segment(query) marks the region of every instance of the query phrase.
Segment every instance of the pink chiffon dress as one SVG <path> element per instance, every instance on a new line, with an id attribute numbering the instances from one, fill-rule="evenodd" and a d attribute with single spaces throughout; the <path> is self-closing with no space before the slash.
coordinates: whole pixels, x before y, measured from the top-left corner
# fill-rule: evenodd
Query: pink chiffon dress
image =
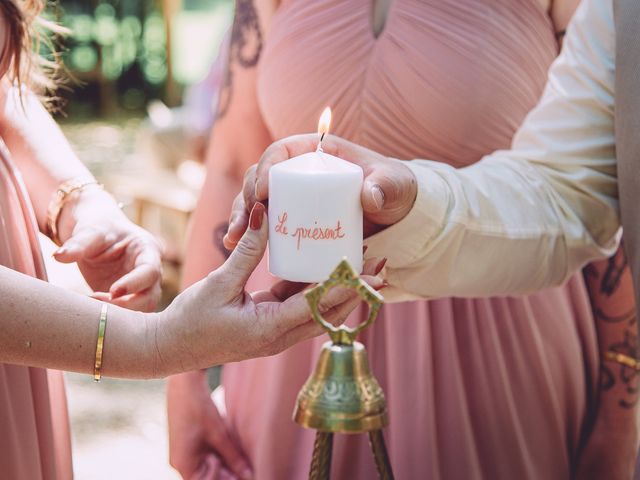
<path id="1" fill-rule="evenodd" d="M 507 148 L 514 133 L 543 91 L 548 69 L 558 52 L 551 20 L 536 0 L 392 0 L 383 32 L 377 37 L 372 33 L 371 0 L 285 0 L 271 22 L 258 68 L 258 97 L 263 119 L 274 139 L 315 130 L 323 106 L 333 107 L 332 133 L 397 159 L 427 158 L 463 167 L 498 149 Z M 450 298 L 385 305 L 375 324 L 362 335 L 374 372 L 386 393 L 390 422 L 385 434 L 396 479 L 568 479 L 574 470 L 594 402 L 599 364 L 595 328 L 583 280 L 578 274 L 561 287 L 522 297 L 468 299 Z M 297 393 L 314 366 L 325 335 L 293 347 L 278 356 L 225 365 L 222 390 L 229 424 L 260 480 L 302 479 L 307 477 L 315 433 L 295 425 L 291 419 Z M 365 435 L 336 435 L 331 478 L 352 480 L 378 478 Z M 253 277 L 253 289 L 273 281 L 264 268 Z M 359 321 L 360 310 L 349 321 Z"/>
<path id="2" fill-rule="evenodd" d="M 64 383 L 61 372 L 0 363 L 0 479 L 23 480 L 64 480 L 72 478 L 71 449 Z M 46 273 L 38 241 L 35 218 L 20 175 L 12 162 L 4 145 L 0 139 L 0 265 L 46 281 Z"/>

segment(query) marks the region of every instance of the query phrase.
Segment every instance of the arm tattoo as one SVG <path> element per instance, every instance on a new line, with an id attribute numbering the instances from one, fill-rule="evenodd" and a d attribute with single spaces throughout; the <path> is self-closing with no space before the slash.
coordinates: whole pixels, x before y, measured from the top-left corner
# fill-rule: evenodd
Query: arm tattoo
<path id="1" fill-rule="evenodd" d="M 256 66 L 260 57 L 263 41 L 258 16 L 252 0 L 237 0 L 234 22 L 232 27 L 227 66 L 223 85 L 220 92 L 217 118 L 222 118 L 227 112 L 231 101 L 233 90 L 233 73 L 234 65 L 244 68 L 251 68 Z"/>
<path id="2" fill-rule="evenodd" d="M 597 281 L 600 277 L 599 291 L 607 296 L 611 296 L 617 289 L 622 279 L 623 274 L 628 265 L 627 259 L 621 243 L 618 252 L 607 260 L 607 266 L 605 271 L 601 278 L 599 274 L 598 269 L 594 264 L 590 264 L 584 269 L 584 273 L 587 280 L 591 277 L 592 281 Z"/>
<path id="3" fill-rule="evenodd" d="M 620 250 L 620 252 L 609 259 L 607 267 L 600 286 L 601 292 L 605 293 L 609 296 L 613 294 L 620 284 L 624 271 L 628 264 L 626 257 L 623 250 Z"/>
<path id="4" fill-rule="evenodd" d="M 213 241 L 214 245 L 223 256 L 225 259 L 229 258 L 231 252 L 224 247 L 223 239 L 227 232 L 229 225 L 227 222 L 223 222 L 215 227 L 213 231 Z"/>
<path id="5" fill-rule="evenodd" d="M 638 380 L 638 371 L 634 368 L 625 365 L 614 363 L 607 368 L 618 370 L 619 378 L 624 386 L 627 397 L 619 399 L 619 406 L 626 408 L 633 408 L 638 400 L 637 395 L 640 390 L 640 386 Z M 624 333 L 624 338 L 620 342 L 612 343 L 609 348 L 610 351 L 624 354 L 633 358 L 637 358 L 638 344 L 637 334 L 627 329 Z M 632 321 L 635 323 L 635 316 Z"/>
<path id="6" fill-rule="evenodd" d="M 603 351 L 610 351 L 623 354 L 633 358 L 638 358 L 639 348 L 635 305 L 631 305 L 627 312 L 609 311 L 610 305 L 618 305 L 613 297 L 616 293 L 625 276 L 628 263 L 621 245 L 619 250 L 614 256 L 607 260 L 604 268 L 591 264 L 585 268 L 584 275 L 591 297 L 593 312 L 598 331 L 599 340 L 604 347 Z M 637 402 L 640 389 L 640 378 L 636 370 L 628 366 L 607 361 L 601 361 L 599 388 L 602 392 L 612 390 L 617 383 L 624 387 L 624 397 L 618 400 L 618 405 L 623 408 L 633 408 Z"/>

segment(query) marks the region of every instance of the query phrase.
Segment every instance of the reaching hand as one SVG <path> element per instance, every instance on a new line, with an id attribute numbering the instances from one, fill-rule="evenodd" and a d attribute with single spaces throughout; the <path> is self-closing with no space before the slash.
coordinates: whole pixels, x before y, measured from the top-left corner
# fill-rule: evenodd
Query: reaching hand
<path id="1" fill-rule="evenodd" d="M 82 192 L 75 204 L 66 205 L 66 217 L 61 219 L 61 238 L 65 240 L 63 245 L 54 254 L 56 260 L 65 263 L 77 262 L 79 269 L 94 292 L 94 297 L 130 309 L 142 311 L 153 311 L 160 297 L 161 263 L 161 252 L 160 245 L 151 234 L 131 222 L 120 210 L 110 196 L 99 190 Z"/>
<path id="2" fill-rule="evenodd" d="M 161 364 L 166 359 L 168 363 L 159 367 L 164 375 L 206 367 L 217 364 L 276 354 L 298 342 L 322 333 L 322 329 L 311 319 L 308 304 L 302 292 L 293 293 L 301 288 L 299 284 L 279 283 L 270 289 L 249 294 L 245 289 L 245 284 L 260 261 L 266 249 L 268 233 L 267 219 L 264 205 L 256 202 L 248 221 L 249 227 L 227 261 L 219 268 L 186 290 L 161 314 L 161 331 L 158 337 Z M 342 323 L 360 302 L 360 297 L 352 289 L 334 288 L 320 300 L 319 309 L 325 319 L 334 324 Z M 374 288 L 379 289 L 384 285 L 380 278 L 364 275 L 361 277 Z M 176 364 L 169 361 L 176 358 L 185 359 L 179 370 L 166 371 Z"/>
<path id="3" fill-rule="evenodd" d="M 414 204 L 417 194 L 417 182 L 411 170 L 401 161 L 389 158 L 335 136 L 329 136 L 322 142 L 324 151 L 361 166 L 364 172 L 364 181 L 361 195 L 365 224 L 365 236 L 369 236 L 385 228 L 398 222 L 408 214 Z M 289 137 L 273 144 L 264 152 L 258 164 L 246 171 L 242 192 L 236 198 L 233 205 L 228 233 L 223 241 L 228 249 L 233 249 L 248 226 L 248 212 L 255 202 L 265 202 L 268 198 L 268 172 L 271 166 L 301 154 L 314 151 L 317 145 L 317 136 L 309 134 Z"/>

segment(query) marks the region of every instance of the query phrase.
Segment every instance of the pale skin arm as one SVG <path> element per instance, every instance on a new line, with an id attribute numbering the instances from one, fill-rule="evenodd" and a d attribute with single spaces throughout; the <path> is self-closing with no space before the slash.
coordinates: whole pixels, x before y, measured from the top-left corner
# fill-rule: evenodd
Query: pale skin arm
<path id="1" fill-rule="evenodd" d="M 249 228 L 241 243 L 224 265 L 179 295 L 167 309 L 160 313 L 140 313 L 113 306 L 109 307 L 105 336 L 102 373 L 106 376 L 129 378 L 153 378 L 258 356 L 275 354 L 292 344 L 320 333 L 320 329 L 310 320 L 308 306 L 301 292 L 282 301 L 275 291 L 263 291 L 250 294 L 244 290 L 244 285 L 264 254 L 267 242 L 268 228 L 264 207 L 258 204 L 252 215 Z M 102 305 L 99 301 L 70 292 L 4 267 L 0 269 L 0 362 L 89 373 L 93 373 L 99 316 Z M 354 307 L 355 294 L 337 289 L 326 296 L 321 308 L 332 322 L 342 321 Z M 373 287 L 381 287 L 381 282 L 370 277 Z"/>
<path id="2" fill-rule="evenodd" d="M 54 192 L 60 184 L 67 180 L 79 177 L 89 179 L 94 178 L 76 156 L 60 129 L 39 101 L 30 92 L 23 92 L 23 98 L 19 98 L 17 89 L 9 87 L 7 82 L 2 82 L 0 93 L 0 135 L 11 152 L 23 175 L 41 232 L 45 232 L 47 208 Z M 61 234 L 63 239 L 70 235 L 70 222 L 63 222 L 66 228 Z"/>
<path id="3" fill-rule="evenodd" d="M 63 247 L 55 253 L 56 260 L 66 263 L 77 262 L 80 270 L 98 298 L 132 309 L 150 311 L 154 309 L 160 294 L 161 261 L 159 245 L 151 235 L 128 220 L 108 193 L 94 186 L 70 195 L 60 213 L 57 224 Z M 2 82 L 0 86 L 0 136 L 7 146 L 13 159 L 20 169 L 41 231 L 46 232 L 47 209 L 54 192 L 60 184 L 70 179 L 95 180 L 76 156 L 57 125 L 36 97 L 26 90 L 20 97 L 17 90 Z"/>
<path id="4" fill-rule="evenodd" d="M 101 303 L 97 301 L 54 286 L 4 267 L 0 266 L 0 298 L 6 299 L 0 305 L 0 331 L 6 332 L 0 335 L 0 362 L 87 373 L 93 373 L 96 343 Z M 153 340 L 152 331 L 158 327 L 159 317 L 152 314 L 144 314 L 110 305 L 104 352 L 103 374 L 107 376 L 141 378 L 156 377 L 157 368 L 154 351 L 149 340 Z"/>
<path id="5" fill-rule="evenodd" d="M 255 162 L 272 140 L 263 120 L 258 106 L 256 85 L 257 65 L 261 50 L 261 35 L 250 31 L 254 26 L 236 23 L 233 28 L 227 62 L 227 77 L 222 89 L 218 115 L 210 136 L 211 140 L 207 153 L 207 175 L 195 210 L 192 217 L 187 242 L 187 252 L 197 252 L 197 254 L 186 255 L 183 272 L 183 286 L 185 287 L 202 278 L 213 268 L 221 264 L 230 252 L 224 248 L 222 242 L 233 200 L 242 185 L 243 175 L 248 166 Z M 238 8 L 251 9 L 262 23 L 274 13 L 276 7 L 265 1 L 259 2 L 253 9 L 252 2 L 238 2 Z M 240 53 L 238 43 L 241 38 L 252 38 L 253 43 Z M 261 24 L 260 32 L 264 32 L 266 25 Z"/>

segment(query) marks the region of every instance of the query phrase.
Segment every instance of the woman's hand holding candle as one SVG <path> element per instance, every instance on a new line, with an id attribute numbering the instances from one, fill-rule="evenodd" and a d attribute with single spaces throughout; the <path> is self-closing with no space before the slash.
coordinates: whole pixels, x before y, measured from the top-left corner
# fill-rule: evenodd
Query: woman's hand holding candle
<path id="1" fill-rule="evenodd" d="M 364 233 L 366 237 L 400 221 L 407 215 L 413 206 L 417 193 L 417 181 L 412 171 L 401 161 L 389 158 L 370 150 L 332 135 L 324 138 L 322 147 L 325 152 L 360 166 L 363 170 L 364 174 L 361 196 L 364 218 Z M 224 240 L 226 248 L 233 249 L 247 227 L 249 210 L 256 201 L 266 201 L 269 196 L 269 171 L 272 166 L 295 157 L 316 150 L 319 138 L 313 134 L 293 136 L 273 143 L 263 154 L 258 164 L 250 168 L 245 175 L 243 189 L 234 202 L 230 219 L 229 230 Z"/>

